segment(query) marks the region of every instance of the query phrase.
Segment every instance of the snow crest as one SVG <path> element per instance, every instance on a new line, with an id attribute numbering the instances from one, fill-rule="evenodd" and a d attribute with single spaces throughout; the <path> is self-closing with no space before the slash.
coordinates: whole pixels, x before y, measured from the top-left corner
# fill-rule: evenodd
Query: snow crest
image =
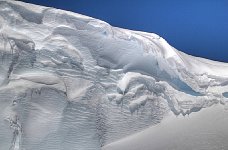
<path id="1" fill-rule="evenodd" d="M 74 149 L 97 150 L 106 145 L 122 138 L 143 130 L 148 127 L 158 124 L 171 112 L 175 115 L 187 115 L 216 104 L 226 105 L 228 100 L 228 64 L 190 56 L 179 51 L 172 47 L 161 37 L 155 34 L 129 30 L 113 27 L 107 23 L 96 19 L 71 12 L 14 1 L 8 1 L 0 0 L 0 7 L 0 127 L 0 150 L 29 150 L 34 149 L 38 150 L 51 149 Z"/>

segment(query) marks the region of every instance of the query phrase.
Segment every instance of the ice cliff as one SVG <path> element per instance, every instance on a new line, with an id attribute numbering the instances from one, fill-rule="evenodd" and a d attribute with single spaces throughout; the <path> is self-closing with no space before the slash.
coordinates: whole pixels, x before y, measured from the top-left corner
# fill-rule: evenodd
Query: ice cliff
<path id="1" fill-rule="evenodd" d="M 113 142 L 129 136 L 141 131 L 151 126 L 158 125 L 171 113 L 177 116 L 181 115 L 185 116 L 195 112 L 199 112 L 214 105 L 226 106 L 228 99 L 228 64 L 191 56 L 181 52 L 172 47 L 161 37 L 155 34 L 129 30 L 113 27 L 107 23 L 96 19 L 71 12 L 14 1 L 0 0 L 0 150 L 98 150 Z M 150 148 L 144 148 L 140 150 L 150 150 Z"/>

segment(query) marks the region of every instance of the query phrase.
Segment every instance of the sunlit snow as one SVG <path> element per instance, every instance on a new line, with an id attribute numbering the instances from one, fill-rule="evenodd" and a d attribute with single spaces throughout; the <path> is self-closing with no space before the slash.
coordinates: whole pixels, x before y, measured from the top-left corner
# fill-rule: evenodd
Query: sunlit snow
<path id="1" fill-rule="evenodd" d="M 228 64 L 195 57 L 182 53 L 171 46 L 161 37 L 155 34 L 129 30 L 113 27 L 107 23 L 93 18 L 66 11 L 29 4 L 17 1 L 5 0 L 0 0 L 0 150 L 129 150 L 186 150 L 199 149 L 204 150 L 227 149 L 228 133 L 226 129 L 228 122 L 227 104 L 228 100 Z"/>

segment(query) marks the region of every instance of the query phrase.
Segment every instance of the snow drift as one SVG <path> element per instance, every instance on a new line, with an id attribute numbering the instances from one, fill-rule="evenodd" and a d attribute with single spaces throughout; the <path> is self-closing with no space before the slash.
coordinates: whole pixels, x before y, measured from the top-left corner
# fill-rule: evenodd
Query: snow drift
<path id="1" fill-rule="evenodd" d="M 201 117 L 200 121 L 189 118 L 189 125 L 182 117 L 182 121 L 168 121 L 174 116 L 201 116 L 201 112 L 205 111 L 209 114 L 214 114 L 209 107 L 216 106 L 217 115 L 212 116 L 216 123 L 225 118 L 223 129 L 228 123 L 228 118 L 223 114 L 228 100 L 228 64 L 195 57 L 182 53 L 171 46 L 161 37 L 155 34 L 129 30 L 113 27 L 107 23 L 93 18 L 66 11 L 14 1 L 0 0 L 0 7 L 0 143 L 0 150 L 59 150 L 73 150 L 77 149 L 84 150 L 96 150 L 103 149 L 107 150 L 118 149 L 132 150 L 133 148 L 128 142 L 143 146 L 136 148 L 141 150 L 188 149 L 198 149 L 196 144 L 184 144 L 178 144 L 177 139 L 167 135 L 170 130 L 174 130 L 177 135 L 173 136 L 188 139 L 188 143 L 195 140 L 195 136 L 188 136 L 189 132 L 183 135 L 179 129 L 195 131 L 195 124 L 200 128 L 206 125 L 202 121 L 209 122 L 207 117 Z M 208 143 L 202 149 L 213 150 L 222 146 L 227 147 L 226 142 L 228 138 L 227 132 L 215 132 L 218 136 L 208 134 L 209 140 L 200 135 L 200 130 L 198 140 Z M 219 128 L 221 124 L 217 123 L 205 129 L 212 130 Z M 171 125 L 160 132 L 159 126 L 163 127 L 165 123 Z M 182 124 L 187 124 L 188 128 L 181 128 Z M 177 123 L 176 129 L 172 126 Z"/>

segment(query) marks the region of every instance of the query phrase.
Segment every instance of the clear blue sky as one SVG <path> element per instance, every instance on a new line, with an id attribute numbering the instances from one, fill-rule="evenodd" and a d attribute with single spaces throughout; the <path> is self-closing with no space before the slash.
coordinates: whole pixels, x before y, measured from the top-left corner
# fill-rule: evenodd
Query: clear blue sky
<path id="1" fill-rule="evenodd" d="M 157 33 L 168 41 L 171 45 L 180 50 L 189 54 L 202 57 L 225 62 L 228 62 L 228 0 L 21 0 L 26 2 L 68 10 L 86 15 L 103 20 L 114 26 L 130 29 Z"/>

